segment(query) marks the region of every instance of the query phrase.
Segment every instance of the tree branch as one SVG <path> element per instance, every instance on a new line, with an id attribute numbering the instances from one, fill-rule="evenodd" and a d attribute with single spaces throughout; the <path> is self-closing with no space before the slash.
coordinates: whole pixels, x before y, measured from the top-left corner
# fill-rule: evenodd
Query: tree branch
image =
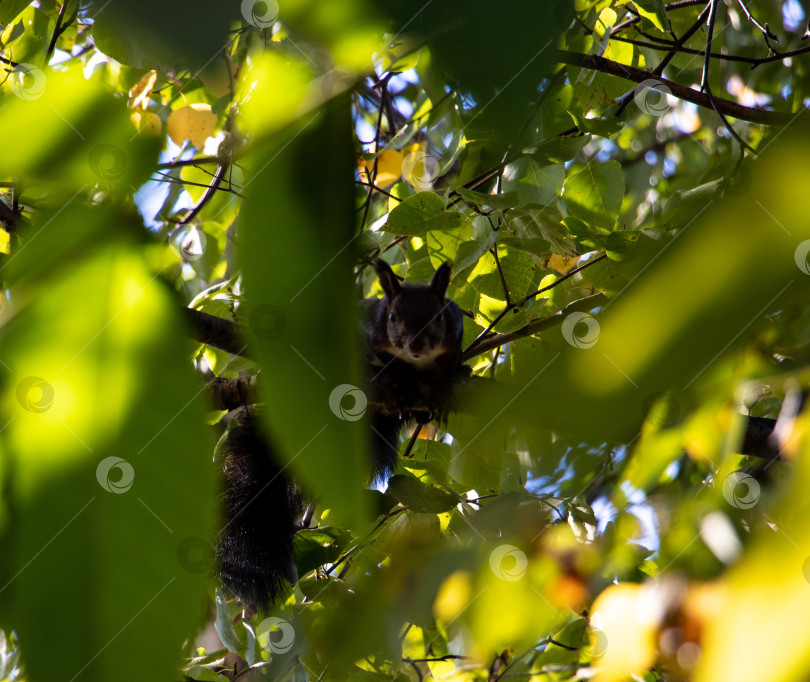
<path id="1" fill-rule="evenodd" d="M 648 80 L 656 80 L 669 89 L 673 96 L 692 103 L 707 109 L 715 110 L 711 103 L 713 98 L 718 111 L 737 119 L 764 125 L 786 125 L 794 118 L 790 114 L 746 107 L 730 100 L 716 97 L 712 98 L 704 93 L 692 89 L 653 73 L 593 55 L 588 55 L 566 51 L 558 51 L 558 58 L 563 63 L 605 73 L 639 83 Z"/>
<path id="2" fill-rule="evenodd" d="M 409 374 L 409 385 L 404 387 L 401 378 L 394 373 L 381 372 L 375 377 L 370 387 L 369 405 L 395 413 L 399 411 L 435 411 L 436 407 L 420 397 L 434 394 L 433 386 L 427 381 Z M 247 356 L 247 345 L 241 340 L 245 335 L 244 329 L 234 322 L 184 307 L 184 314 L 196 340 L 237 355 Z M 597 294 L 572 303 L 563 310 L 550 317 L 537 320 L 510 334 L 500 334 L 484 339 L 475 354 L 483 353 L 505 343 L 540 332 L 561 324 L 566 315 L 577 310 L 588 310 L 603 304 L 608 300 L 603 294 Z M 217 379 L 211 383 L 210 395 L 215 409 L 231 410 L 259 401 L 255 378 Z M 740 452 L 745 455 L 772 460 L 780 459 L 779 447 L 771 438 L 776 420 L 749 416 Z M 481 392 L 488 390 L 494 380 L 470 375 L 468 368 L 463 368 L 455 375 L 449 410 L 463 411 L 465 405 L 472 404 L 474 395 L 480 398 Z"/>
<path id="3" fill-rule="evenodd" d="M 469 347 L 463 356 L 463 362 L 510 342 L 539 333 L 562 324 L 564 320 L 570 313 L 578 311 L 586 311 L 606 304 L 609 299 L 605 295 L 600 293 L 572 302 L 562 310 L 550 316 L 532 321 L 517 331 L 506 334 L 495 334 L 483 338 L 474 346 Z"/>
<path id="4" fill-rule="evenodd" d="M 200 342 L 239 356 L 250 357 L 248 345 L 244 340 L 248 335 L 244 328 L 230 320 L 214 316 L 204 312 L 188 308 L 183 308 L 183 314 L 192 332 L 192 338 Z"/>

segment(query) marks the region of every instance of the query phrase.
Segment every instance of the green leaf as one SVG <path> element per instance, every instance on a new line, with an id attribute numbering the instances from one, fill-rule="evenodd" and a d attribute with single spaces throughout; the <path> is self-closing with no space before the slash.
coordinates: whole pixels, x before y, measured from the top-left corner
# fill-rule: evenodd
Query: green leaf
<path id="1" fill-rule="evenodd" d="M 296 563 L 298 570 L 298 575 L 303 576 L 324 564 L 334 562 L 345 548 L 350 540 L 349 534 L 339 528 L 329 527 L 322 527 L 314 529 L 303 529 L 297 532 L 294 537 L 294 547 Z"/>
<path id="2" fill-rule="evenodd" d="M 568 161 L 574 158 L 591 139 L 591 135 L 577 135 L 575 136 L 556 136 L 549 139 L 532 148 L 526 149 L 523 153 L 533 159 L 542 166 L 561 163 Z"/>
<path id="3" fill-rule="evenodd" d="M 464 220 L 462 214 L 452 211 L 445 211 L 444 201 L 437 194 L 430 192 L 421 192 L 413 196 L 406 198 L 390 212 L 387 223 L 384 227 L 385 231 L 397 235 L 414 235 L 421 236 L 430 231 L 439 230 L 449 230 L 459 228 Z"/>
<path id="4" fill-rule="evenodd" d="M 662 0 L 634 0 L 634 4 L 638 10 L 640 15 L 650 21 L 659 30 L 665 33 L 669 32 L 671 29 L 670 23 L 665 4 Z"/>
<path id="5" fill-rule="evenodd" d="M 511 403 L 523 416 L 514 418 L 526 429 L 537 423 L 538 414 L 553 415 L 560 429 L 583 437 L 583 427 L 592 437 L 607 440 L 635 437 L 647 400 L 672 386 L 691 393 L 734 372 L 722 359 L 746 336 L 751 339 L 756 328 L 765 323 L 767 315 L 805 297 L 810 281 L 804 274 L 802 245 L 810 239 L 803 198 L 810 180 L 804 160 L 809 153 L 807 137 L 798 129 L 792 136 L 783 135 L 757 159 L 757 174 L 745 194 L 705 204 L 676 236 L 664 241 L 640 240 L 623 263 L 623 275 L 635 273 L 610 305 L 589 326 L 595 333 L 593 347 L 580 345 L 570 332 L 560 329 L 561 349 L 552 362 L 527 368 L 524 382 L 493 400 L 509 402 L 512 389 L 530 397 Z M 771 218 L 767 221 L 750 221 L 765 206 Z M 740 224 L 750 225 L 744 240 L 739 237 Z M 582 406 L 588 405 L 588 420 L 581 420 Z M 550 395 L 544 386 L 559 387 Z"/>
<path id="6" fill-rule="evenodd" d="M 502 301 L 506 300 L 506 295 L 504 291 L 504 282 L 511 301 L 518 301 L 527 293 L 531 285 L 534 273 L 534 264 L 530 255 L 523 251 L 510 248 L 502 244 L 498 244 L 498 264 L 492 254 L 488 254 L 481 259 L 469 279 L 470 282 L 477 291 L 490 297 Z"/>
<path id="7" fill-rule="evenodd" d="M 463 187 L 459 187 L 455 191 L 467 202 L 480 206 L 484 206 L 498 210 L 502 210 L 512 208 L 517 205 L 519 195 L 515 192 L 505 192 L 498 194 L 488 194 L 469 190 Z"/>
<path id="8" fill-rule="evenodd" d="M 4 26 L 8 25 L 13 20 L 30 4 L 30 0 L 5 0 L 0 3 L 0 23 Z"/>
<path id="9" fill-rule="evenodd" d="M 497 240 L 497 233 L 493 231 L 488 233 L 484 239 L 472 240 L 461 243 L 457 249 L 454 271 L 454 276 L 458 277 L 467 270 L 475 266 L 483 255 L 495 245 Z"/>
<path id="10" fill-rule="evenodd" d="M 522 206 L 533 204 L 546 206 L 555 202 L 561 196 L 565 175 L 565 169 L 563 164 L 542 165 L 531 158 L 523 158 L 508 167 L 504 177 L 504 188 L 514 190 L 519 198 L 515 205 Z"/>
<path id="11" fill-rule="evenodd" d="M 612 229 L 616 222 L 624 193 L 624 178 L 620 164 L 616 160 L 603 163 L 590 163 L 566 179 L 563 197 L 568 208 L 573 215 L 597 226 Z"/>
<path id="12" fill-rule="evenodd" d="M 549 249 L 554 253 L 562 255 L 575 255 L 576 249 L 570 235 L 561 222 L 559 214 L 556 210 L 546 207 L 531 205 L 516 211 L 512 223 L 517 230 L 521 238 L 528 238 L 532 240 L 540 237 L 547 242 Z M 526 248 L 532 252 L 531 248 Z"/>
<path id="13" fill-rule="evenodd" d="M 262 146 L 248 161 L 255 172 L 240 213 L 241 262 L 245 287 L 245 315 L 252 350 L 270 379 L 260 386 L 260 395 L 267 408 L 263 415 L 268 430 L 294 474 L 323 504 L 336 509 L 352 528 L 362 527 L 367 519 L 365 505 L 368 499 L 357 494 L 370 472 L 367 450 L 367 417 L 363 419 L 365 395 L 356 350 L 360 344 L 352 274 L 355 255 L 353 190 L 350 171 L 353 158 L 348 100 L 332 100 L 327 106 Z M 267 230 L 269 216 L 276 225 L 287 225 L 291 229 Z M 310 160 L 317 157 L 322 161 L 313 165 Z"/>
<path id="14" fill-rule="evenodd" d="M 621 130 L 624 126 L 624 122 L 614 115 L 609 117 L 601 116 L 592 118 L 588 118 L 576 112 L 568 112 L 581 132 L 604 137 L 609 137 Z"/>
<path id="15" fill-rule="evenodd" d="M 445 512 L 453 508 L 460 501 L 457 496 L 434 486 L 425 484 L 412 476 L 402 475 L 395 475 L 390 478 L 388 484 L 388 491 L 402 504 L 415 512 L 433 514 Z"/>
<path id="16" fill-rule="evenodd" d="M 386 0 L 378 4 L 391 14 L 395 23 L 390 30 L 395 34 L 411 34 L 417 42 L 426 41 L 437 64 L 451 74 L 455 89 L 470 92 L 477 105 L 469 118 L 469 125 L 474 134 L 467 137 L 495 138 L 503 142 L 512 140 L 530 115 L 538 86 L 555 65 L 555 43 L 573 16 L 573 6 L 568 3 L 560 3 L 550 10 L 544 3 L 503 4 L 494 11 L 491 3 L 484 0 L 452 0 L 426 5 L 422 12 L 414 13 L 412 4 L 405 0 Z M 480 38 L 481 28 L 486 26 L 487 38 L 486 50 L 481 48 Z"/>
<path id="17" fill-rule="evenodd" d="M 53 21 L 47 14 L 37 7 L 30 6 L 19 14 L 18 22 L 4 31 L 3 36 L 6 47 L 4 52 L 16 62 L 29 66 L 42 67 L 45 55 L 52 33 L 55 27 Z"/>
<path id="18" fill-rule="evenodd" d="M 93 17 L 92 34 L 98 49 L 123 64 L 144 69 L 155 68 L 162 71 L 194 66 L 201 68 L 226 48 L 229 30 L 231 22 L 242 19 L 238 5 L 207 0 L 196 1 L 184 0 L 167 3 L 160 0 L 141 0 L 137 5 L 124 0 L 93 0 L 89 11 Z M 176 29 L 180 26 L 184 27 L 181 32 Z"/>
<path id="19" fill-rule="evenodd" d="M 147 179 L 157 158 L 160 142 L 145 135 L 137 135 L 124 102 L 110 96 L 108 90 L 98 81 L 87 81 L 78 67 L 70 67 L 62 72 L 45 72 L 35 69 L 28 76 L 32 79 L 19 87 L 28 87 L 28 98 L 18 97 L 4 98 L 5 104 L 0 111 L 0 127 L 5 130 L 37 129 L 37 136 L 8 135 L 4 140 L 3 154 L 0 158 L 0 173 L 6 176 L 34 178 L 57 182 L 59 190 L 68 194 L 64 201 L 82 188 L 98 185 L 107 191 L 113 188 L 129 190 L 131 185 L 139 185 Z"/>
<path id="20" fill-rule="evenodd" d="M 56 679 L 67 674 L 89 680 L 121 679 L 121 670 L 140 670 L 144 650 L 150 651 L 150 672 L 163 680 L 176 676 L 177 651 L 195 628 L 211 568 L 216 474 L 209 460 L 214 445 L 204 424 L 205 402 L 187 357 L 188 348 L 176 301 L 145 261 L 139 244 L 127 237 L 139 229 L 131 214 L 77 201 L 35 217 L 32 238 L 7 270 L 17 313 L 2 326 L 3 360 L 7 368 L 0 404 L 10 420 L 2 434 L 3 474 L 12 514 L 3 536 L 4 615 L 26 643 L 26 666 L 32 680 Z M 57 603 L 72 613 L 92 613 L 93 627 L 67 628 L 57 637 L 42 627 L 42 616 Z M 126 628 L 126 637 L 112 636 Z"/>

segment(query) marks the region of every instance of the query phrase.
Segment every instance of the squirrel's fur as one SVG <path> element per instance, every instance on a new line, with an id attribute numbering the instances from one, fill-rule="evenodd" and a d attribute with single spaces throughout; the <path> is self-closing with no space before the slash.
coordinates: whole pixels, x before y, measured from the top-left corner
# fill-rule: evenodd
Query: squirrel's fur
<path id="1" fill-rule="evenodd" d="M 304 497 L 296 484 L 287 476 L 256 421 L 253 408 L 245 406 L 237 410 L 223 449 L 224 521 L 217 541 L 217 556 L 222 584 L 227 592 L 240 598 L 244 604 L 265 609 L 280 598 L 298 578 L 294 559 L 293 538 L 305 505 Z M 361 301 L 362 330 L 372 378 L 379 372 L 395 373 L 403 385 L 420 373 L 434 389 L 429 401 L 437 411 L 442 410 L 461 358 L 462 314 L 457 305 L 445 297 L 450 275 L 450 264 L 442 264 L 428 285 L 400 284 L 389 265 L 379 260 L 374 264 L 386 297 Z M 370 435 L 373 460 L 371 478 L 385 479 L 393 472 L 398 454 L 398 434 L 404 422 L 411 417 L 422 423 L 429 421 L 436 412 L 410 412 L 405 405 L 370 410 Z"/>

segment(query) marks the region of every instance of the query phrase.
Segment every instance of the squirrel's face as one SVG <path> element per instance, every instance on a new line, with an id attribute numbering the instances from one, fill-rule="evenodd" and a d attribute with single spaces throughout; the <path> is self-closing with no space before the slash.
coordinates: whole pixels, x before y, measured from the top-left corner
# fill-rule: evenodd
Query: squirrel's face
<path id="1" fill-rule="evenodd" d="M 446 302 L 426 293 L 427 286 L 404 290 L 389 304 L 387 324 L 388 337 L 395 353 L 399 358 L 413 365 L 424 367 L 431 365 L 445 350 L 446 326 L 444 307 Z"/>

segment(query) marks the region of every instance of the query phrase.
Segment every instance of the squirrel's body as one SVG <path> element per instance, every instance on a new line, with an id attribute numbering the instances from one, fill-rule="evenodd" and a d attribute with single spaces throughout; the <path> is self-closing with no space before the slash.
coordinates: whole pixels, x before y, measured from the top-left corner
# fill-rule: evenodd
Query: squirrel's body
<path id="1" fill-rule="evenodd" d="M 450 277 L 450 266 L 446 262 L 438 269 L 429 285 L 401 284 L 385 261 L 377 260 L 376 269 L 385 297 L 377 299 L 365 299 L 362 303 L 364 310 L 362 327 L 373 378 L 377 374 L 394 375 L 404 395 L 400 396 L 404 403 L 417 396 L 407 390 L 417 385 L 429 387 L 428 395 L 419 395 L 419 402 L 430 406 L 430 412 L 414 412 L 398 404 L 370 411 L 372 451 L 378 476 L 387 475 L 393 470 L 398 454 L 398 435 L 404 423 L 412 416 L 418 423 L 425 423 L 444 410 L 456 371 L 461 363 L 463 324 L 462 314 L 456 303 L 445 297 Z"/>
<path id="2" fill-rule="evenodd" d="M 374 458 L 371 478 L 383 479 L 393 471 L 398 454 L 398 434 L 404 422 L 411 417 L 424 424 L 444 408 L 456 371 L 461 362 L 462 314 L 457 305 L 445 297 L 450 275 L 450 264 L 442 264 L 429 285 L 400 284 L 390 267 L 382 261 L 377 261 L 376 268 L 385 296 L 380 299 L 367 299 L 361 302 L 362 331 L 373 379 L 377 373 L 395 374 L 402 387 L 418 382 L 430 386 L 430 393 L 421 404 L 431 405 L 431 412 L 412 412 L 406 404 L 370 410 L 370 439 Z M 297 487 L 283 472 L 283 467 L 254 423 L 250 408 L 244 407 L 226 439 L 223 460 L 225 521 L 218 537 L 217 554 L 222 582 L 227 590 L 252 606 L 267 607 L 285 591 L 285 584 L 297 580 L 293 550 L 293 538 L 305 504 Z"/>

